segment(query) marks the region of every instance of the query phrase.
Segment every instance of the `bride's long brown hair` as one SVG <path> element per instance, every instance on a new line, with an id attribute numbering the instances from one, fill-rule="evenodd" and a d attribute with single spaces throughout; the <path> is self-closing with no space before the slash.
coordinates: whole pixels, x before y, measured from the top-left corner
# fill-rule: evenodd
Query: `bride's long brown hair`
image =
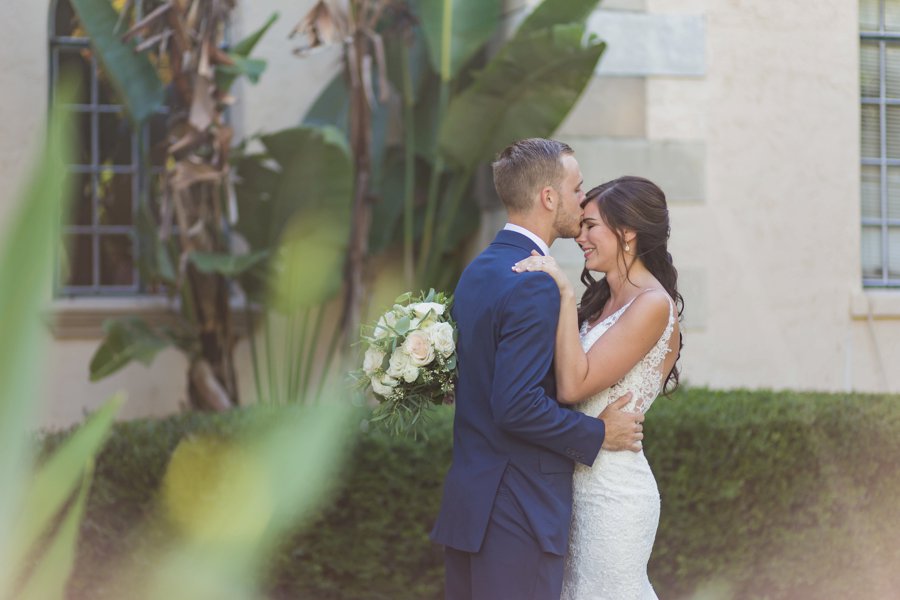
<path id="1" fill-rule="evenodd" d="M 675 302 L 679 320 L 683 312 L 684 304 L 683 299 L 677 288 L 677 271 L 667 247 L 670 230 L 669 216 L 664 192 L 649 180 L 634 176 L 624 176 L 591 189 L 582 203 L 582 209 L 590 202 L 595 202 L 605 223 L 615 234 L 618 240 L 619 253 L 623 253 L 625 244 L 624 229 L 631 229 L 637 234 L 633 244 L 636 257 L 640 258 L 651 273 L 660 283 Z M 594 320 L 599 317 L 610 298 L 610 288 L 606 279 L 596 280 L 587 268 L 582 271 L 581 280 L 586 287 L 578 309 L 578 323 Z M 677 388 L 680 375 L 676 362 L 667 376 L 663 386 L 663 393 L 667 395 Z M 683 345 L 683 339 L 679 330 L 679 358 Z M 630 264 L 625 273 L 626 281 L 630 270 Z"/>

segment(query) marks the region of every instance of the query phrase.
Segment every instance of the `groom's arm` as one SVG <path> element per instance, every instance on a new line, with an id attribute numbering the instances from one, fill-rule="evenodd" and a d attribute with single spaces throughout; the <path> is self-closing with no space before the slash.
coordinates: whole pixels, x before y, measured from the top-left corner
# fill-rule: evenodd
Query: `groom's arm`
<path id="1" fill-rule="evenodd" d="M 498 315 L 498 345 L 495 357 L 494 376 L 491 394 L 491 406 L 494 423 L 504 431 L 588 465 L 593 463 L 604 440 L 605 428 L 603 421 L 562 407 L 545 392 L 541 384 L 552 365 L 560 298 L 557 286 L 549 276 L 540 273 L 522 275 Z"/>

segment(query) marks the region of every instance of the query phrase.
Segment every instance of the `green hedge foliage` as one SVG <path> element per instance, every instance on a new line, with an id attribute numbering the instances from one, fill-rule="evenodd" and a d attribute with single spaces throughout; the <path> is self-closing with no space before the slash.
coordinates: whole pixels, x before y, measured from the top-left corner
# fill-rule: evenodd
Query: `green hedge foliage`
<path id="1" fill-rule="evenodd" d="M 662 598 L 893 598 L 900 580 L 900 397 L 882 396 L 689 389 L 656 401 L 646 420 L 645 450 L 661 489 L 662 517 L 650 567 L 651 581 Z M 377 431 L 367 431 L 361 416 L 361 433 L 334 497 L 314 525 L 287 538 L 265 577 L 270 596 L 277 599 L 416 600 L 442 597 L 442 552 L 427 537 L 437 511 L 443 476 L 450 463 L 452 412 L 441 409 L 429 425 L 427 439 L 395 439 Z M 98 461 L 69 599 L 118 598 L 109 584 L 111 563 L 134 552 L 147 536 L 165 535 L 163 527 L 154 535 L 152 511 L 167 460 L 180 439 L 190 434 L 209 433 L 227 436 L 240 430 L 252 408 L 221 415 L 191 413 L 162 420 L 119 423 Z M 44 450 L 56 446 L 65 432 L 44 437 Z"/>

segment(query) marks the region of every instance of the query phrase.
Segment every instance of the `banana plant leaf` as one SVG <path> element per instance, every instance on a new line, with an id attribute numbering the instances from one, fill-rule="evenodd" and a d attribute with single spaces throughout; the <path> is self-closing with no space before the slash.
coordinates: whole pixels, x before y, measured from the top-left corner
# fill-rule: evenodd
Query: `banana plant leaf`
<path id="1" fill-rule="evenodd" d="M 136 359 L 146 365 L 150 364 L 158 352 L 173 344 L 171 340 L 156 333 L 141 319 L 134 317 L 127 317 L 119 319 L 110 319 L 104 322 L 103 327 L 106 336 L 92 358 L 90 365 L 90 381 L 98 381 L 114 373 Z"/>
<path id="2" fill-rule="evenodd" d="M 447 157 L 461 167 L 470 168 L 481 161 L 490 159 L 497 150 L 516 140 L 528 137 L 547 137 L 555 131 L 572 108 L 593 74 L 606 44 L 592 40 L 583 45 L 585 27 L 580 24 L 568 24 L 516 36 L 505 45 L 468 89 L 452 100 L 440 133 L 441 148 Z"/>
<path id="3" fill-rule="evenodd" d="M 139 248 L 138 259 L 138 268 L 143 282 L 160 282 L 174 287 L 177 279 L 176 269 L 168 249 L 163 241 L 159 239 L 159 232 L 155 221 L 146 202 L 141 201 L 135 216 L 135 231 Z"/>
<path id="4" fill-rule="evenodd" d="M 81 485 L 73 506 L 66 511 L 61 523 L 49 542 L 38 562 L 28 573 L 28 577 L 21 589 L 17 590 L 15 597 L 19 600 L 63 600 L 66 596 L 65 592 L 68 579 L 75 562 L 77 540 L 85 510 L 92 477 L 93 463 L 91 459 L 81 480 Z"/>
<path id="5" fill-rule="evenodd" d="M 462 68 L 484 45 L 496 33 L 502 14 L 502 0 L 420 0 L 415 4 L 428 46 L 432 67 L 444 81 L 449 81 L 456 77 Z"/>
<path id="6" fill-rule="evenodd" d="M 250 59 L 249 55 L 261 39 L 277 20 L 280 16 L 277 12 L 272 14 L 263 26 L 236 44 L 228 54 L 235 64 L 231 66 L 219 65 L 216 70 L 216 85 L 221 90 L 229 90 L 237 78 L 245 75 L 252 83 L 256 83 L 266 67 L 266 61 L 261 59 Z"/>
<path id="7" fill-rule="evenodd" d="M 303 126 L 312 127 L 334 127 L 342 133 L 345 139 L 349 139 L 349 122 L 350 96 L 343 71 L 339 72 L 328 84 L 304 116 Z M 398 117 L 393 112 L 389 103 L 378 100 L 380 96 L 379 79 L 373 71 L 372 80 L 373 89 L 376 100 L 371 107 L 371 133 L 370 156 L 373 180 L 380 176 L 388 140 L 388 134 Z"/>
<path id="8" fill-rule="evenodd" d="M 562 24 L 577 23 L 585 23 L 587 19 L 599 4 L 601 0 L 543 0 L 530 14 L 517 30 L 517 34 L 524 34 Z"/>
<path id="9" fill-rule="evenodd" d="M 353 171 L 349 148 L 345 138 L 338 130 L 332 127 L 297 127 L 260 138 L 269 154 L 282 167 L 273 198 L 273 235 L 281 230 L 299 210 L 330 212 L 337 218 L 346 218 L 346 228 L 349 232 L 349 214 L 353 190 Z"/>
<path id="10" fill-rule="evenodd" d="M 146 597 L 171 600 L 212 600 L 262 598 L 263 574 L 277 548 L 284 543 L 286 534 L 306 525 L 317 515 L 333 490 L 346 458 L 356 412 L 345 402 L 322 402 L 318 404 L 250 415 L 254 420 L 247 433 L 225 441 L 199 435 L 184 439 L 174 451 L 166 471 L 159 504 L 164 508 L 167 520 L 179 534 L 177 544 L 165 539 L 153 556 L 152 569 L 141 564 L 135 574 L 146 591 Z"/>
<path id="11" fill-rule="evenodd" d="M 261 250 L 252 253 L 241 255 L 195 252 L 190 253 L 189 259 L 199 271 L 206 273 L 217 273 L 230 278 L 237 277 L 261 263 L 269 254 L 269 250 Z"/>
<path id="12" fill-rule="evenodd" d="M 21 570 L 41 537 L 46 534 L 53 521 L 78 487 L 85 485 L 85 468 L 99 451 L 125 399 L 123 395 L 118 394 L 106 402 L 103 407 L 92 415 L 38 470 L 26 492 L 23 504 L 25 510 L 13 537 L 18 555 L 14 562 Z M 59 569 L 63 564 L 57 564 L 54 568 Z M 60 531 L 57 537 L 64 537 Z M 41 598 L 50 596 L 36 596 Z"/>
<path id="13" fill-rule="evenodd" d="M 237 173 L 241 182 L 237 189 L 241 219 L 236 227 L 256 251 L 271 250 L 271 257 L 258 265 L 273 275 L 268 285 L 279 288 L 274 293 L 282 306 L 308 306 L 333 296 L 341 285 L 342 263 L 349 241 L 353 192 L 353 168 L 346 140 L 341 131 L 332 126 L 319 127 L 303 126 L 285 130 L 259 138 L 266 150 L 266 154 L 246 157 L 237 163 Z M 262 290 L 258 269 L 250 269 L 241 280 L 245 290 L 256 299 Z"/>
<path id="14" fill-rule="evenodd" d="M 134 44 L 122 42 L 116 28 L 119 16 L 108 0 L 69 0 L 91 39 L 91 43 L 104 67 L 113 86 L 123 99 L 127 110 L 134 122 L 140 123 L 162 107 L 165 100 L 164 88 L 155 70 L 147 57 L 134 51 Z"/>
<path id="15" fill-rule="evenodd" d="M 51 116 L 42 151 L 35 157 L 33 170 L 8 222 L 8 227 L 0 238 L 0 337 L 0 424 L 0 439 L 4 442 L 0 456 L 0 531 L 11 532 L 14 512 L 19 509 L 19 493 L 28 460 L 29 431 L 46 372 L 41 360 L 45 328 L 40 315 L 41 308 L 49 298 L 54 269 L 54 258 L 59 245 L 58 229 L 55 224 L 63 222 L 63 200 L 69 198 L 69 184 L 66 169 L 71 151 L 71 120 L 61 107 L 73 100 L 72 86 L 64 81 Z M 0 545 L 0 591 L 8 589 L 11 559 L 7 554 L 11 549 L 4 540 Z"/>

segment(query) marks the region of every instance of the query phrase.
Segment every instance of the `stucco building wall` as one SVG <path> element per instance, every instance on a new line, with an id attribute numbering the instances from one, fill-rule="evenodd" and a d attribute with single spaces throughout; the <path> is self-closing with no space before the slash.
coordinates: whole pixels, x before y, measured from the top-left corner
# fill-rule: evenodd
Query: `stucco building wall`
<path id="1" fill-rule="evenodd" d="M 672 247 L 686 301 L 683 376 L 692 385 L 900 392 L 900 291 L 866 290 L 860 285 L 859 98 L 859 40 L 856 2 L 840 0 L 754 3 L 717 0 L 606 0 L 589 25 L 611 44 L 594 80 L 557 135 L 574 146 L 589 185 L 627 173 L 647 176 L 664 187 L 671 203 Z M 87 381 L 88 364 L 99 339 L 97 326 L 111 304 L 83 300 L 58 302 L 51 311 L 64 325 L 48 329 L 47 410 L 42 423 L 53 426 L 74 422 L 114 390 L 125 389 L 132 398 L 123 416 L 159 415 L 176 410 L 185 397 L 184 361 L 176 351 L 163 352 L 152 366 L 132 365 L 105 381 L 93 385 Z M 0 225 L 4 227 L 46 117 L 48 4 L 14 0 L 0 4 L 0 32 L 6 41 L 0 61 Z M 258 86 L 239 84 L 233 118 L 238 134 L 248 135 L 296 124 L 337 66 L 336 52 L 326 51 L 301 59 L 294 56 L 288 34 L 313 1 L 256 0 L 241 3 L 234 33 L 235 39 L 259 26 L 275 10 L 282 16 L 257 49 L 270 65 Z M 577 279 L 581 256 L 573 242 L 559 241 L 553 251 Z M 159 309 L 125 299 L 112 310 L 159 314 Z M 487 213 L 481 240 L 489 240 L 504 215 Z M 509 0 L 506 7 L 514 21 L 533 0 Z M 238 351 L 246 385 L 250 381 L 244 345 Z"/>

